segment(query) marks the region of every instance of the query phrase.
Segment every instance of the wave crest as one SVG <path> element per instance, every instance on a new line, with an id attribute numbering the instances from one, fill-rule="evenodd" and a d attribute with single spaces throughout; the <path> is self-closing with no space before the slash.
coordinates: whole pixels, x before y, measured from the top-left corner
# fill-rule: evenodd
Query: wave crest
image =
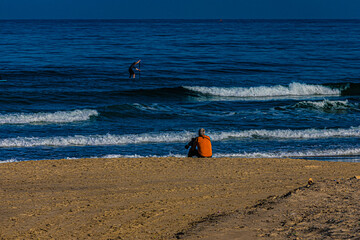
<path id="1" fill-rule="evenodd" d="M 105 135 L 96 135 L 84 136 L 80 135 L 70 136 L 40 137 L 23 137 L 0 139 L 0 147 L 8 148 L 17 147 L 57 146 L 95 146 L 118 145 L 136 144 L 159 143 L 165 143 L 188 142 L 195 133 L 183 131 L 185 132 L 152 133 L 120 135 L 107 134 Z M 268 130 L 264 129 L 226 132 L 209 132 L 209 135 L 213 141 L 220 141 L 234 139 L 244 139 L 248 138 L 253 139 L 276 139 L 280 140 L 301 139 L 305 140 L 310 139 L 341 138 L 356 137 L 360 137 L 360 127 L 352 127 L 348 129 L 322 129 L 286 130 L 281 129 L 275 130 Z"/>
<path id="2" fill-rule="evenodd" d="M 291 157 L 323 157 L 346 156 L 359 156 L 360 154 L 360 148 L 350 148 L 348 149 L 328 149 L 322 150 L 320 149 L 303 151 L 285 152 L 265 152 L 241 153 L 215 154 L 214 157 L 229 157 L 252 158 L 268 158 Z"/>
<path id="3" fill-rule="evenodd" d="M 24 124 L 45 123 L 69 123 L 79 121 L 84 121 L 89 120 L 91 116 L 97 116 L 100 114 L 95 110 L 91 110 L 85 109 L 83 110 L 65 111 L 61 111 L 50 113 L 41 112 L 37 113 L 24 113 L 2 114 L 0 116 L 0 124 Z"/>
<path id="4" fill-rule="evenodd" d="M 4 139 L 0 140 L 0 147 L 26 147 L 49 146 L 95 146 L 118 145 L 150 143 L 177 142 L 184 142 L 191 139 L 193 135 L 192 133 L 185 133 L 181 134 L 177 133 L 164 133 L 162 134 L 142 134 L 116 135 L 108 134 L 104 135 L 100 135 L 82 136 L 83 135 L 67 136 L 43 137 L 21 137 Z"/>
<path id="5" fill-rule="evenodd" d="M 184 86 L 185 89 L 204 94 L 216 96 L 227 97 L 244 97 L 242 98 L 251 97 L 275 97 L 298 96 L 329 96 L 334 95 L 339 96 L 341 93 L 340 89 L 333 89 L 329 87 L 321 85 L 312 85 L 293 82 L 287 86 L 283 86 L 279 85 L 269 87 L 265 86 L 253 87 L 248 88 L 236 87 L 229 88 L 215 87 L 188 86 Z"/>
<path id="6" fill-rule="evenodd" d="M 298 103 L 294 105 L 294 108 L 306 108 L 320 110 L 328 112 L 339 111 L 351 109 L 356 109 L 356 106 L 355 106 L 347 101 L 349 100 L 341 101 L 331 101 L 326 99 L 322 101 L 303 101 Z"/>

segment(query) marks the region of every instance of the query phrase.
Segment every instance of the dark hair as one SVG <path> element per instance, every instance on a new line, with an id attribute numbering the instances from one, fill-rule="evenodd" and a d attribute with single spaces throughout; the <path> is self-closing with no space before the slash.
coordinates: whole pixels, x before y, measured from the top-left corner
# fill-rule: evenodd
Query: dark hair
<path id="1" fill-rule="evenodd" d="M 204 128 L 200 128 L 198 132 L 199 136 L 201 136 L 205 134 L 205 129 Z"/>

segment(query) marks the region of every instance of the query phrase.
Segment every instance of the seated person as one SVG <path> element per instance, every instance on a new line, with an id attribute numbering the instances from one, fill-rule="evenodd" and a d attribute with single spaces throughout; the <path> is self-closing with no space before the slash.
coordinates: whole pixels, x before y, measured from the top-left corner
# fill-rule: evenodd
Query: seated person
<path id="1" fill-rule="evenodd" d="M 187 149 L 190 145 L 191 147 L 189 151 L 188 156 L 189 157 L 191 157 L 196 156 L 202 158 L 207 158 L 212 157 L 212 148 L 211 141 L 209 136 L 205 135 L 205 129 L 201 128 L 198 133 L 199 133 L 199 136 L 191 140 L 186 147 Z"/>

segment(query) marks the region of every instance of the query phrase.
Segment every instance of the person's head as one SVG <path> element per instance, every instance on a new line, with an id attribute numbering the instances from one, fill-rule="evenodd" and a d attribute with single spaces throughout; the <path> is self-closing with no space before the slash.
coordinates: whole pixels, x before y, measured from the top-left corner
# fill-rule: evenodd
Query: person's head
<path id="1" fill-rule="evenodd" d="M 199 134 L 199 136 L 204 136 L 205 134 L 205 129 L 204 128 L 200 128 L 198 132 Z"/>

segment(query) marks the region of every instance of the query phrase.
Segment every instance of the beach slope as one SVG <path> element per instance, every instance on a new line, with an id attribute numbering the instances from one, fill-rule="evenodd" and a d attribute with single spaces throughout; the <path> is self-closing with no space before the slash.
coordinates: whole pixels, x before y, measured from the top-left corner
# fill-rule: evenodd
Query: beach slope
<path id="1" fill-rule="evenodd" d="M 331 162 L 289 159 L 255 159 L 221 158 L 204 159 L 190 158 L 119 158 L 117 159 L 88 159 L 66 160 L 31 161 L 0 164 L 0 239 L 23 238 L 28 239 L 170 239 L 178 237 L 192 229 L 196 223 L 203 221 L 210 216 L 225 216 L 255 205 L 270 196 L 280 196 L 307 184 L 310 177 L 317 183 L 336 179 L 349 178 L 360 174 L 360 163 Z"/>

